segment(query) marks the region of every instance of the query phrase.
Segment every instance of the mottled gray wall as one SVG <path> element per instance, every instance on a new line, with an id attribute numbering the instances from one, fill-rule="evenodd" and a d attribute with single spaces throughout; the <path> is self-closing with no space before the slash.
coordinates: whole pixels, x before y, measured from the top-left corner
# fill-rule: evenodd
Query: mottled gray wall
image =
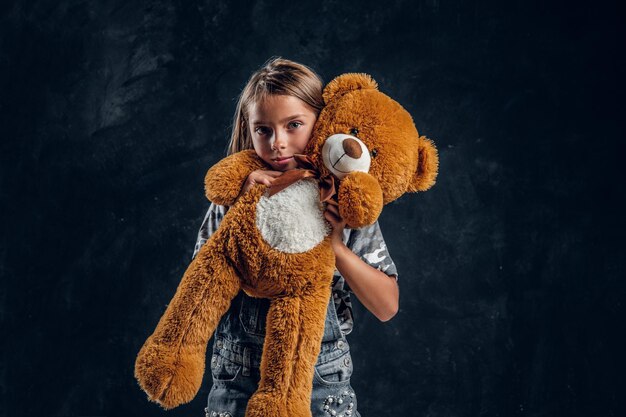
<path id="1" fill-rule="evenodd" d="M 381 324 L 360 305 L 356 306 L 356 328 L 350 337 L 355 365 L 353 380 L 363 416 L 618 416 L 626 413 L 623 401 L 624 339 L 624 213 L 622 176 L 624 160 L 623 89 L 624 52 L 620 34 L 623 21 L 614 4 L 531 1 L 355 1 L 277 2 L 205 1 L 65 1 L 3 2 L 0 8 L 0 275 L 1 362 L 0 367 L 0 416 L 201 415 L 211 382 L 208 374 L 195 401 L 166 414 L 147 401 L 132 377 L 134 356 L 162 313 L 190 259 L 198 227 L 208 205 L 203 195 L 204 171 L 223 156 L 235 100 L 249 74 L 271 56 L 279 55 L 311 65 L 328 81 L 342 72 L 368 72 L 412 114 L 420 132 L 436 140 L 441 158 L 439 182 L 430 192 L 404 197 L 386 208 L 380 222 L 400 272 L 401 310 L 391 322 Z"/>

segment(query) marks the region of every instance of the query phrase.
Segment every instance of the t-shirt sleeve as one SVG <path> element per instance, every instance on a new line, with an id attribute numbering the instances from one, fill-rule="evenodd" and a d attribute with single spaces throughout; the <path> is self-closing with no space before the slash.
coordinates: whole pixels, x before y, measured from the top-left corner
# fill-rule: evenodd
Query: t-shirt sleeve
<path id="1" fill-rule="evenodd" d="M 197 238 L 192 258 L 193 260 L 202 247 L 210 237 L 218 228 L 226 212 L 226 207 L 212 203 L 211 203 L 198 232 Z"/>
<path id="2" fill-rule="evenodd" d="M 378 222 L 376 222 L 372 225 L 357 229 L 352 229 L 346 245 L 366 263 L 390 276 L 394 276 L 397 281 L 398 273 L 395 265 L 389 253 Z"/>

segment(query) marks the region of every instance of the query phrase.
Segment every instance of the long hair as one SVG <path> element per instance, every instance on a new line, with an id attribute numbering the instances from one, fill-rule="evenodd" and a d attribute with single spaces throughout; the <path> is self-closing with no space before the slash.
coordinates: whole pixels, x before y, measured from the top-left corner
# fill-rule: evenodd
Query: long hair
<path id="1" fill-rule="evenodd" d="M 274 57 L 269 60 L 259 69 L 253 73 L 239 96 L 233 120 L 232 132 L 228 148 L 228 155 L 247 149 L 252 149 L 253 145 L 248 125 L 249 110 L 251 105 L 258 103 L 268 96 L 273 95 L 285 95 L 297 97 L 311 107 L 318 116 L 323 106 L 322 90 L 323 86 L 321 78 L 310 68 L 302 64 L 279 57 Z"/>

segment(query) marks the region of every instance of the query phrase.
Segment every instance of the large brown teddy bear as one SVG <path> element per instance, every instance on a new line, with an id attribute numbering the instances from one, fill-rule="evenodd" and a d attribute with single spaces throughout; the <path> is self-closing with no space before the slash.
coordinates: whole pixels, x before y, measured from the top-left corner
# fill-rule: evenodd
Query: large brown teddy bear
<path id="1" fill-rule="evenodd" d="M 266 322 L 266 334 L 261 363 L 261 378 L 257 391 L 248 401 L 246 417 L 311 417 L 310 404 L 314 367 L 320 350 L 335 261 L 330 242 L 330 229 L 323 216 L 324 203 L 338 204 L 340 214 L 351 228 L 361 227 L 375 222 L 383 206 L 407 192 L 424 191 L 434 184 L 438 166 L 437 152 L 431 141 L 419 136 L 409 113 L 398 103 L 379 91 L 376 82 L 367 74 L 343 74 L 327 85 L 323 93 L 325 103 L 303 156 L 299 159 L 303 168 L 286 172 L 269 188 L 258 184 L 236 201 L 244 182 L 251 171 L 267 167 L 252 149 L 228 156 L 208 171 L 205 181 L 207 196 L 214 203 L 231 206 L 217 231 L 203 246 L 186 271 L 174 296 L 157 326 L 140 351 L 135 366 L 135 376 L 150 398 L 168 409 L 194 399 L 203 379 L 207 343 L 233 298 L 243 289 L 250 296 L 271 299 Z M 335 179 L 340 181 L 335 195 Z"/>

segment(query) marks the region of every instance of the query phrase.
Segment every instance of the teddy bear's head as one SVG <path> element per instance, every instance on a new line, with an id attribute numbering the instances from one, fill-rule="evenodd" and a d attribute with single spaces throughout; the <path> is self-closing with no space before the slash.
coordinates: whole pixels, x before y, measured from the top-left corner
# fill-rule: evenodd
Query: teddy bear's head
<path id="1" fill-rule="evenodd" d="M 427 138 L 420 136 L 409 113 L 397 102 L 378 90 L 378 84 L 367 74 L 348 73 L 338 76 L 325 87 L 323 95 L 326 104 L 319 116 L 311 139 L 305 151 L 324 175 L 331 173 L 344 182 L 352 177 L 365 177 L 360 173 L 368 173 L 374 179 L 382 192 L 382 203 L 387 204 L 407 192 L 425 191 L 435 183 L 438 166 L 438 156 L 434 144 Z M 365 219 L 365 224 L 374 219 Z"/>

